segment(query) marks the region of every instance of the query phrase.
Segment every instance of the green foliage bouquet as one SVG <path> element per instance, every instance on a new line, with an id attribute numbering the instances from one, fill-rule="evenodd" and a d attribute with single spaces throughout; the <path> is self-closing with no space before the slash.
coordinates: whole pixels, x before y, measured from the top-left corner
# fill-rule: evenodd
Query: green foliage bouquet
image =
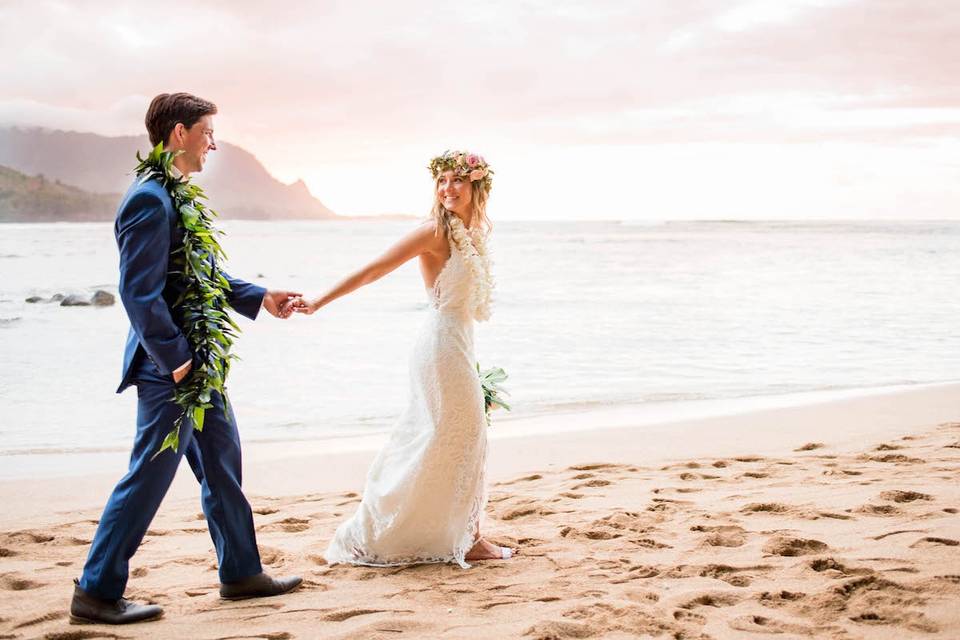
<path id="1" fill-rule="evenodd" d="M 499 385 L 509 377 L 503 368 L 495 367 L 481 371 L 479 363 L 477 363 L 477 370 L 480 380 L 484 396 L 486 416 L 488 427 L 491 423 L 491 413 L 495 408 L 501 407 L 510 412 L 511 408 L 502 398 L 500 394 L 509 395 L 509 393 Z"/>

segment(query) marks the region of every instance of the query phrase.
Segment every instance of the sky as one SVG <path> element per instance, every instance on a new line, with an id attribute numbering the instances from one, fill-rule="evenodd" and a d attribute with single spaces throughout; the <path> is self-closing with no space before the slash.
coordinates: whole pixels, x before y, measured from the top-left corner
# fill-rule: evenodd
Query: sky
<path id="1" fill-rule="evenodd" d="M 426 163 L 448 147 L 483 153 L 496 173 L 488 212 L 495 219 L 960 219 L 960 2 L 937 0 L 491 0 L 480 2 L 289 1 L 274 3 L 231 0 L 143 2 L 0 0 L 0 125 L 41 126 L 114 135 L 143 133 L 143 115 L 153 94 L 187 90 L 217 103 L 216 136 L 252 151 L 275 177 L 287 183 L 302 178 L 316 197 L 340 214 L 427 213 L 433 195 Z"/>

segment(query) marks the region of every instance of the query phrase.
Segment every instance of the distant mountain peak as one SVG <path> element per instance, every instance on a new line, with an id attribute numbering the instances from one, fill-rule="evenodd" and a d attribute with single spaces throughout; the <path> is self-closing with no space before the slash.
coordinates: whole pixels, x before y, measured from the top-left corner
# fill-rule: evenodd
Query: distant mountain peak
<path id="1" fill-rule="evenodd" d="M 150 147 L 146 136 L 125 136 L 111 137 L 90 133 L 26 127 L 0 127 L 0 163 L 28 176 L 40 175 L 95 194 L 121 194 L 131 183 L 136 151 L 147 151 Z M 274 178 L 251 152 L 227 142 L 218 143 L 218 150 L 210 155 L 204 171 L 196 175 L 195 181 L 209 194 L 211 206 L 225 218 L 274 219 L 329 219 L 337 216 L 311 193 L 302 179 L 287 185 Z"/>

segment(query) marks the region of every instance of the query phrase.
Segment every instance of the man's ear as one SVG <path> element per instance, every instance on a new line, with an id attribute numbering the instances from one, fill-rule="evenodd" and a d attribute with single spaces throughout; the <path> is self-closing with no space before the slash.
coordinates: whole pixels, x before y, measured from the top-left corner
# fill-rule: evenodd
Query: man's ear
<path id="1" fill-rule="evenodd" d="M 178 122 L 175 125 L 171 133 L 171 142 L 174 143 L 182 144 L 187 131 L 183 123 Z"/>

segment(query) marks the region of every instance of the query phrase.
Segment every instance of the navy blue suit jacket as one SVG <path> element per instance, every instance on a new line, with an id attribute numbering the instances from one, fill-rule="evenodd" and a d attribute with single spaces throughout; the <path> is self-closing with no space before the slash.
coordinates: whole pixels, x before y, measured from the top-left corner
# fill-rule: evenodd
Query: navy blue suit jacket
<path id="1" fill-rule="evenodd" d="M 135 366 L 144 355 L 155 363 L 162 375 L 168 375 L 194 357 L 184 333 L 181 312 L 174 305 L 183 289 L 178 277 L 169 275 L 169 258 L 183 243 L 183 232 L 178 223 L 179 217 L 167 192 L 158 180 L 149 180 L 141 185 L 134 182 L 122 199 L 115 222 L 115 234 L 120 256 L 119 294 L 131 324 L 123 359 L 122 379 L 117 392 L 121 392 L 130 385 Z M 227 298 L 236 312 L 255 320 L 267 289 L 224 275 L 232 287 Z"/>

